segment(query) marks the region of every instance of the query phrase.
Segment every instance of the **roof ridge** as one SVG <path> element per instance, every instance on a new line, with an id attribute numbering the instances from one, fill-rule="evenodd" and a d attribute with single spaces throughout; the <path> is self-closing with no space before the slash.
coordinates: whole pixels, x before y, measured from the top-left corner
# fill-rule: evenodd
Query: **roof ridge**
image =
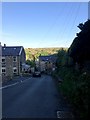
<path id="1" fill-rule="evenodd" d="M 4 47 L 24 47 L 22 46 L 1 46 Z"/>
<path id="2" fill-rule="evenodd" d="M 12 55 L 15 56 L 19 55 L 21 48 L 23 49 L 23 46 L 6 46 L 4 47 L 3 45 L 2 50 L 2 55 L 8 56 Z"/>

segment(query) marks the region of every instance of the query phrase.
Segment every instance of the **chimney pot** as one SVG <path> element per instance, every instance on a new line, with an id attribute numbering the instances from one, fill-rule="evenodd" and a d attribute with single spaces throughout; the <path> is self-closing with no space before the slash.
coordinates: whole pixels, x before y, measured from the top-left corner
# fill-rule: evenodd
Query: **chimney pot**
<path id="1" fill-rule="evenodd" d="M 6 44 L 4 44 L 4 47 L 6 47 Z"/>

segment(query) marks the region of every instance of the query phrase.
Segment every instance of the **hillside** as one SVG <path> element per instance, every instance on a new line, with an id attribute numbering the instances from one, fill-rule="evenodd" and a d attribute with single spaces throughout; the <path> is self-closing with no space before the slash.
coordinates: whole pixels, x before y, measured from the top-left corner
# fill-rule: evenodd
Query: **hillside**
<path id="1" fill-rule="evenodd" d="M 33 55 L 34 55 L 36 59 L 37 59 L 40 54 L 42 55 L 46 55 L 57 54 L 58 50 L 63 49 L 61 48 L 57 48 L 59 47 L 55 48 L 25 48 L 26 56 L 26 60 L 32 60 L 33 59 Z M 62 48 L 65 49 L 69 49 L 67 48 Z"/>

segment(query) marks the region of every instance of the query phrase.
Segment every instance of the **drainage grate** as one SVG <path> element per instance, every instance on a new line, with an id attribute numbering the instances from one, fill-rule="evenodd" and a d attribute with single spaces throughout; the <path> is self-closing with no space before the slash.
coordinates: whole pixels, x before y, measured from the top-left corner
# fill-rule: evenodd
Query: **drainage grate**
<path id="1" fill-rule="evenodd" d="M 74 118 L 73 114 L 71 112 L 63 111 L 57 111 L 57 118 L 68 118 L 66 119 L 70 118 Z"/>

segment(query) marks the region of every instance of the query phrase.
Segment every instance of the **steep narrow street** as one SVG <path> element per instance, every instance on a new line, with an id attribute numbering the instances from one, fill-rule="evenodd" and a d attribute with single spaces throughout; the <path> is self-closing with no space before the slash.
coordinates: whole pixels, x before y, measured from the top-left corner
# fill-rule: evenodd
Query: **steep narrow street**
<path id="1" fill-rule="evenodd" d="M 2 102 L 3 118 L 56 118 L 58 117 L 57 113 L 58 109 L 60 111 L 64 111 L 69 112 L 70 110 L 69 108 L 63 99 L 62 96 L 60 97 L 56 88 L 55 84 L 53 80 L 50 76 L 44 75 L 40 76 L 42 77 L 31 77 L 21 82 L 19 82 L 15 85 L 8 87 L 4 88 L 2 91 Z M 61 116 L 62 118 L 62 115 Z"/>

